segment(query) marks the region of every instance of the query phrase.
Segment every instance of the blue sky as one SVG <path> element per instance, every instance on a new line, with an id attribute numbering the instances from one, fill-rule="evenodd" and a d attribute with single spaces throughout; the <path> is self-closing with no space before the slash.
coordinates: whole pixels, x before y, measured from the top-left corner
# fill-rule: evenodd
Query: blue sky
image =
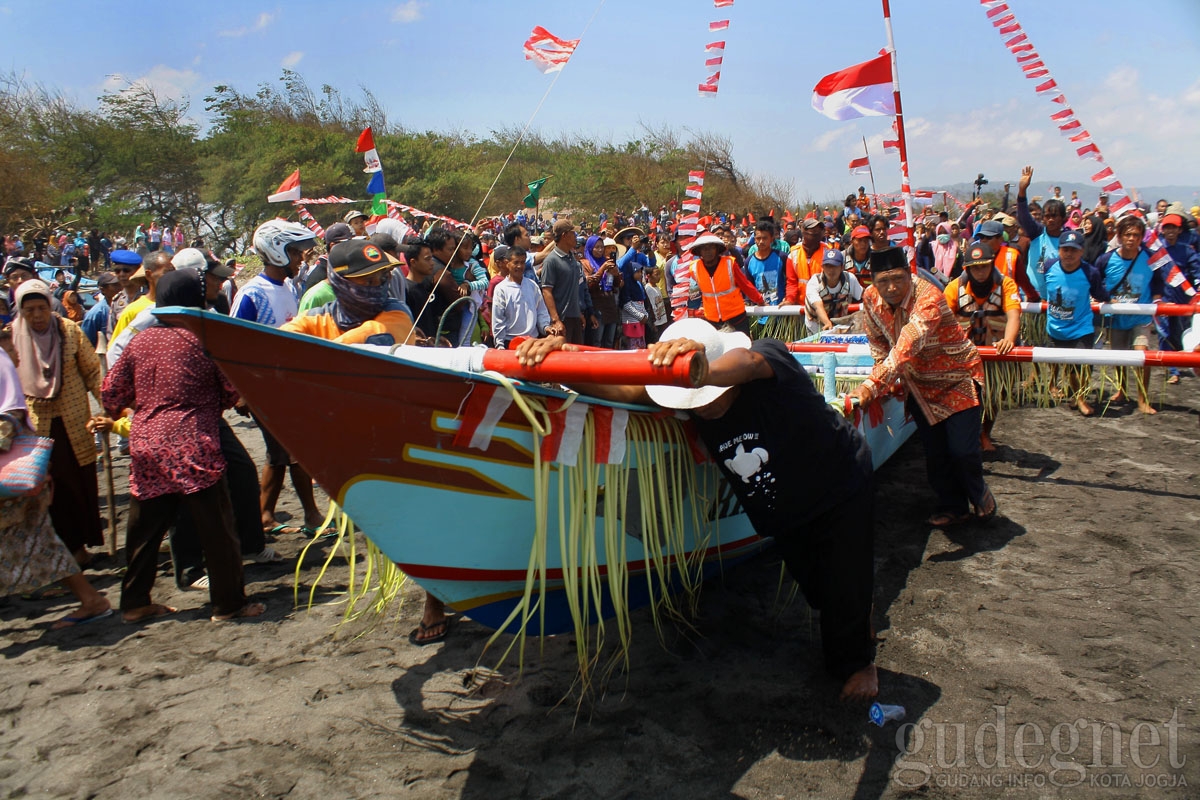
<path id="1" fill-rule="evenodd" d="M 525 3 L 441 0 L 260 3 L 64 2 L 0 2 L 0 23 L 6 31 L 8 68 L 90 105 L 105 88 L 145 79 L 164 95 L 191 100 L 192 115 L 203 121 L 203 96 L 216 84 L 231 84 L 245 91 L 278 78 L 284 65 L 300 72 L 314 88 L 328 83 L 352 95 L 364 84 L 381 100 L 392 120 L 412 129 L 487 131 L 524 125 L 551 80 L 522 59 L 521 45 L 535 24 L 568 39 L 587 34 L 533 124 L 546 137 L 568 132 L 615 142 L 640 135 L 641 124 L 717 132 L 733 140 L 735 161 L 746 171 L 790 183 L 797 199 L 838 197 L 860 183 L 845 168 L 867 138 L 880 192 L 898 187 L 898 160 L 880 151 L 890 117 L 835 123 L 810 109 L 811 88 L 824 74 L 870 58 L 886 43 L 879 1 L 737 0 L 732 8 L 715 10 L 710 0 Z M 1089 4 L 1007 0 L 1072 106 L 1125 186 L 1179 184 L 1200 188 L 1200 2 L 1167 0 L 1145 5 L 1102 0 Z M 892 0 L 913 187 L 970 181 L 978 172 L 1014 182 L 1023 164 L 1034 163 L 1037 179 L 1085 182 L 1099 166 L 1079 159 L 1048 118 L 1057 107 L 1036 95 L 975 0 Z M 716 37 L 727 41 L 719 96 L 700 99 L 695 86 L 705 77 L 703 44 Z M 730 30 L 712 36 L 708 21 L 729 17 Z"/>

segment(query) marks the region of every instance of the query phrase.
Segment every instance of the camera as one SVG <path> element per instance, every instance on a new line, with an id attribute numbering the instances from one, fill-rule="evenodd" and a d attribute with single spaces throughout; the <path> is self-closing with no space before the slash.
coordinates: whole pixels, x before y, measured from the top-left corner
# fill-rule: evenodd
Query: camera
<path id="1" fill-rule="evenodd" d="M 983 186 L 989 183 L 988 179 L 985 178 L 983 173 L 979 173 L 973 183 L 975 187 L 975 192 L 974 192 L 976 199 L 979 195 Z"/>

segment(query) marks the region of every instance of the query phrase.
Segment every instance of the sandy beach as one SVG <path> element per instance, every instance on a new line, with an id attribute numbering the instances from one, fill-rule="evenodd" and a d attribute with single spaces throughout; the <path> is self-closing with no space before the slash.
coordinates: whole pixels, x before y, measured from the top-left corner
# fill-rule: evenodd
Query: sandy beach
<path id="1" fill-rule="evenodd" d="M 143 626 L 123 625 L 117 617 L 65 632 L 46 630 L 71 601 L 9 598 L 0 605 L 0 793 L 7 797 L 118 798 L 603 798 L 1194 797 L 1200 794 L 1200 655 L 1196 597 L 1200 595 L 1200 379 L 1184 378 L 1152 419 L 1127 406 L 1090 421 L 1063 407 L 1002 413 L 994 434 L 1002 450 L 985 465 L 1003 516 L 986 527 L 931 532 L 923 522 L 932 502 L 919 443 L 911 440 L 879 473 L 875 625 L 880 639 L 881 702 L 905 706 L 907 727 L 870 725 L 866 707 L 838 703 L 835 684 L 823 675 L 816 621 L 800 599 L 780 607 L 780 561 L 770 550 L 705 587 L 694 631 L 658 643 L 648 612 L 637 613 L 632 670 L 612 678 L 604 695 L 580 708 L 568 698 L 575 666 L 573 643 L 564 635 L 531 647 L 524 672 L 476 673 L 489 631 L 459 618 L 445 643 L 421 648 L 406 641 L 420 614 L 421 590 L 410 583 L 400 617 L 371 628 L 336 628 L 348 570 L 336 559 L 310 612 L 292 604 L 300 535 L 276 538 L 284 564 L 246 567 L 248 591 L 269 605 L 261 621 L 209 623 L 205 593 L 177 591 L 168 571 L 160 574 L 154 598 L 181 608 L 173 618 Z M 89 573 L 115 604 L 119 592 L 120 554 Z M 252 422 L 230 415 L 236 431 L 261 464 L 262 442 Z M 298 573 L 305 594 L 327 548 L 315 548 Z M 123 535 L 127 458 L 116 467 Z M 280 506 L 281 518 L 299 511 L 289 487 Z"/>

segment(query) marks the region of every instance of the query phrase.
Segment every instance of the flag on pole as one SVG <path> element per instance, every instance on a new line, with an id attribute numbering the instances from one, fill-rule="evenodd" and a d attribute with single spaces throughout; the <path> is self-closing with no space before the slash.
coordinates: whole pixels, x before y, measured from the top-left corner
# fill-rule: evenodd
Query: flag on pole
<path id="1" fill-rule="evenodd" d="M 729 28 L 730 20 L 720 20 L 718 21 L 709 22 L 709 28 L 710 32 L 726 30 Z"/>
<path id="2" fill-rule="evenodd" d="M 371 173 L 371 178 L 367 187 L 367 193 L 373 196 L 385 193 L 383 172 L 381 170 Z"/>
<path id="3" fill-rule="evenodd" d="M 559 38 L 540 26 L 535 26 L 523 46 L 525 59 L 533 62 L 543 74 L 562 70 L 579 43 L 579 39 L 568 40 Z"/>
<path id="4" fill-rule="evenodd" d="M 869 157 L 861 157 L 863 158 L 854 159 L 849 162 L 849 170 L 850 174 L 866 174 L 870 172 L 870 168 Z"/>
<path id="5" fill-rule="evenodd" d="M 526 184 L 530 193 L 523 200 L 525 208 L 535 208 L 539 200 L 540 190 L 549 177 L 545 177 Z"/>
<path id="6" fill-rule="evenodd" d="M 689 171 L 688 178 L 689 183 L 695 184 L 700 186 L 704 186 L 705 175 L 704 171 Z"/>
<path id="7" fill-rule="evenodd" d="M 301 199 L 300 172 L 297 168 L 292 174 L 281 183 L 276 192 L 268 196 L 268 202 L 293 202 Z"/>
<path id="8" fill-rule="evenodd" d="M 372 127 L 368 126 L 361 132 L 356 145 L 355 152 L 362 153 L 364 157 L 365 166 L 364 173 L 382 172 L 382 166 L 373 139 Z"/>
<path id="9" fill-rule="evenodd" d="M 814 88 L 812 98 L 812 107 L 823 115 L 839 121 L 868 116 L 894 115 L 896 111 L 892 82 L 891 57 L 885 53 L 875 58 L 823 77 Z"/>
<path id="10" fill-rule="evenodd" d="M 899 140 L 888 140 L 884 139 L 882 143 L 884 152 L 887 153 L 899 153 Z"/>

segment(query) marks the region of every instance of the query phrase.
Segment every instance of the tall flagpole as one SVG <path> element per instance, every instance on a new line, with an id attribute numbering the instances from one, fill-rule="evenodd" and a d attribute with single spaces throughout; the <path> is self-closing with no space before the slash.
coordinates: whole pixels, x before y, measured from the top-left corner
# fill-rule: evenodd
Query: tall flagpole
<path id="1" fill-rule="evenodd" d="M 867 158 L 868 169 L 870 181 L 872 185 L 872 196 L 875 202 L 876 212 L 878 212 L 879 202 L 873 175 L 873 169 L 869 160 L 869 153 L 867 149 L 867 145 L 865 140 L 865 136 L 863 136 L 864 154 Z"/>
<path id="2" fill-rule="evenodd" d="M 887 43 L 891 64 L 895 109 L 895 117 L 900 155 L 902 186 L 902 196 L 905 216 L 906 236 L 906 246 L 914 248 L 912 201 L 905 133 L 901 100 L 897 58 L 891 22 L 889 0 L 882 0 L 882 6 L 887 38 Z M 915 274 L 916 268 L 914 259 L 912 268 Z"/>

